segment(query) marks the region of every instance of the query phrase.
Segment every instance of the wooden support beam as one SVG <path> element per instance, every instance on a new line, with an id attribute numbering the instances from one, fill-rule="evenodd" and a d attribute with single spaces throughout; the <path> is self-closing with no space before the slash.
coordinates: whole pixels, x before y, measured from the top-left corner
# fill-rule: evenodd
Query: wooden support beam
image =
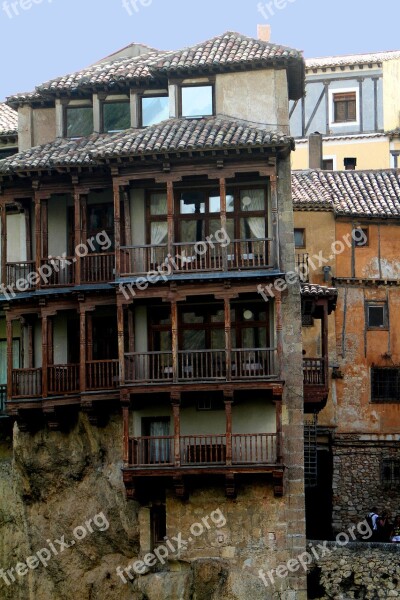
<path id="1" fill-rule="evenodd" d="M 11 317 L 7 313 L 6 318 L 6 325 L 7 347 L 7 398 L 11 400 L 12 394 L 12 381 L 13 361 L 12 326 L 12 321 Z"/>
<path id="2" fill-rule="evenodd" d="M 48 318 L 46 315 L 42 315 L 42 397 L 47 399 L 48 395 Z"/>
<path id="3" fill-rule="evenodd" d="M 49 318 L 48 321 L 48 365 L 53 365 L 54 363 L 54 329 L 53 324 L 54 326 L 53 318 Z"/>
<path id="4" fill-rule="evenodd" d="M 329 341 L 328 318 L 328 301 L 325 301 L 323 307 L 323 316 L 321 322 L 321 338 L 322 342 L 321 344 L 322 356 L 324 360 L 324 375 L 325 385 L 328 386 L 328 376 L 329 354 Z"/>
<path id="5" fill-rule="evenodd" d="M 226 420 L 226 465 L 231 467 L 232 463 L 232 409 L 233 399 L 231 395 L 225 395 L 224 397 Z"/>
<path id="6" fill-rule="evenodd" d="M 6 209 L 6 205 L 2 203 L 1 208 L 1 281 L 2 285 L 7 286 L 7 226 Z"/>
<path id="7" fill-rule="evenodd" d="M 172 340 L 172 355 L 173 377 L 173 381 L 176 382 L 178 381 L 178 371 L 179 367 L 178 360 L 178 309 L 177 302 L 173 300 L 171 303 L 171 318 Z"/>
<path id="8" fill-rule="evenodd" d="M 276 291 L 275 299 L 276 313 L 276 324 L 277 346 L 278 370 L 279 376 L 282 380 L 283 360 L 283 331 L 282 308 L 282 301 L 280 292 Z"/>
<path id="9" fill-rule="evenodd" d="M 282 451 L 282 399 L 275 401 L 276 413 L 276 429 L 277 435 L 276 456 L 278 464 L 282 464 L 283 460 Z"/>
<path id="10" fill-rule="evenodd" d="M 125 226 L 125 234 L 124 245 L 129 246 L 133 245 L 132 244 L 131 217 L 130 205 L 130 201 L 129 188 L 124 188 L 123 193 L 124 216 Z"/>
<path id="11" fill-rule="evenodd" d="M 47 259 L 49 255 L 48 242 L 48 200 L 43 198 L 42 203 L 41 219 L 42 235 L 42 255 L 44 259 Z"/>
<path id="12" fill-rule="evenodd" d="M 81 196 L 80 192 L 75 190 L 74 195 L 74 243 L 75 249 L 79 247 L 82 242 L 81 235 Z M 75 284 L 80 286 L 81 280 L 82 258 L 75 254 L 76 249 L 74 253 L 74 258 L 76 258 L 75 269 Z"/>
<path id="13" fill-rule="evenodd" d="M 172 181 L 168 179 L 167 184 L 167 216 L 168 238 L 168 254 L 174 257 L 174 247 L 173 245 L 175 241 L 174 230 L 174 186 Z"/>
<path id="14" fill-rule="evenodd" d="M 220 180 L 220 203 L 221 229 L 225 232 L 227 232 L 227 216 L 226 193 L 226 181 L 223 177 Z M 228 254 L 226 246 L 221 248 L 222 252 L 223 271 L 227 272 L 228 268 L 228 263 L 227 258 Z"/>
<path id="15" fill-rule="evenodd" d="M 232 356 L 232 349 L 231 326 L 231 306 L 229 298 L 224 298 L 225 327 L 225 339 L 226 361 L 226 375 L 227 381 L 231 381 L 232 369 L 231 370 Z"/>
<path id="16" fill-rule="evenodd" d="M 41 219 L 41 199 L 39 195 L 35 191 L 35 196 L 34 200 L 35 206 L 35 247 L 36 245 L 35 254 L 36 272 L 38 273 L 41 267 L 42 251 L 42 242 Z M 40 288 L 40 279 L 36 287 Z"/>
<path id="17" fill-rule="evenodd" d="M 125 381 L 125 356 L 124 333 L 124 307 L 122 304 L 118 304 L 117 309 L 117 319 L 118 341 L 118 346 L 119 368 L 119 385 L 124 385 Z"/>
<path id="18" fill-rule="evenodd" d="M 34 349 L 33 340 L 33 327 L 31 323 L 28 323 L 28 328 L 27 326 L 28 334 L 28 368 L 32 370 L 34 363 L 34 354 L 33 347 Z"/>
<path id="19" fill-rule="evenodd" d="M 129 353 L 134 353 L 135 351 L 135 334 L 134 311 L 134 305 L 132 304 L 128 309 L 128 345 Z"/>
<path id="20" fill-rule="evenodd" d="M 31 223 L 31 219 L 30 206 L 27 206 L 24 211 L 25 219 L 26 241 L 26 253 L 27 261 L 31 261 L 32 259 L 32 240 Z"/>
<path id="21" fill-rule="evenodd" d="M 180 420 L 180 396 L 176 395 L 171 395 L 172 409 L 173 413 L 174 429 L 174 463 L 175 467 L 181 467 L 180 444 L 180 433 L 181 429 Z"/>
<path id="22" fill-rule="evenodd" d="M 89 312 L 86 317 L 87 321 L 86 329 L 87 333 L 87 360 L 92 362 L 93 358 L 93 314 Z"/>
<path id="23" fill-rule="evenodd" d="M 86 334 L 87 330 L 86 315 L 86 308 L 83 304 L 80 307 L 80 391 L 83 392 L 86 390 L 86 362 L 87 358 L 86 343 Z"/>
<path id="24" fill-rule="evenodd" d="M 270 262 L 276 269 L 280 269 L 279 225 L 278 210 L 277 178 L 277 175 L 270 176 L 271 207 L 272 219 L 272 239 L 273 239 L 271 247 L 272 256 Z"/>
<path id="25" fill-rule="evenodd" d="M 123 418 L 123 458 L 124 466 L 128 467 L 130 462 L 129 458 L 129 417 L 130 399 L 130 395 L 126 393 L 121 393 L 121 399 Z"/>
<path id="26" fill-rule="evenodd" d="M 115 277 L 118 278 L 121 273 L 121 196 L 120 187 L 118 183 L 114 181 L 113 183 L 114 205 L 114 228 L 115 250 Z"/>

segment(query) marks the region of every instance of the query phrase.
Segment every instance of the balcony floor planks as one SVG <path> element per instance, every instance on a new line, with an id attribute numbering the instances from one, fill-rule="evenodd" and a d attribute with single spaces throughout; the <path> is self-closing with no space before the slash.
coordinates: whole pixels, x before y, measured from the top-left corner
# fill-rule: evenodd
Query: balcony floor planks
<path id="1" fill-rule="evenodd" d="M 157 466 L 141 467 L 137 467 L 131 466 L 123 468 L 123 479 L 125 483 L 132 482 L 134 478 L 141 477 L 176 477 L 184 475 L 216 475 L 239 474 L 266 474 L 278 472 L 283 472 L 286 466 L 279 464 L 262 464 L 230 465 L 214 465 L 210 464 L 199 466 L 181 466 L 161 467 Z"/>

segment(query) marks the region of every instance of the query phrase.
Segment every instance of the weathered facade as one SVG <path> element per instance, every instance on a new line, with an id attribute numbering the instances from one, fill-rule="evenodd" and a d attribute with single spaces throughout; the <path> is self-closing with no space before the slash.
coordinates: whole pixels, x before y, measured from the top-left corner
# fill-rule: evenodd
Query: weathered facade
<path id="1" fill-rule="evenodd" d="M 76 598 L 172 598 L 273 598 L 305 600 L 306 576 L 299 572 L 279 581 L 268 591 L 258 576 L 259 569 L 271 569 L 302 552 L 305 546 L 303 463 L 303 376 L 300 287 L 298 282 L 280 291 L 281 277 L 295 269 L 290 169 L 289 102 L 304 94 L 304 62 L 298 51 L 229 33 L 186 51 L 164 53 L 132 46 L 84 71 L 40 85 L 33 94 L 21 94 L 8 100 L 18 109 L 20 154 L 1 162 L 1 266 L 3 325 L 7 340 L 7 411 L 17 422 L 14 435 L 17 451 L 6 489 L 17 511 L 23 511 L 22 496 L 29 499 L 30 509 L 23 519 L 31 539 L 18 532 L 27 551 L 46 534 L 41 518 L 49 518 L 52 535 L 58 528 L 48 510 L 69 508 L 62 527 L 69 528 L 85 515 L 87 504 L 110 515 L 110 529 L 97 550 L 85 545 L 87 561 L 76 556 L 59 572 L 55 566 L 43 577 L 32 570 L 28 585 L 37 591 L 35 598 L 62 598 L 66 588 Z M 185 533 L 218 510 L 225 518 L 164 562 L 118 578 L 115 568 L 144 560 L 163 541 Z M 327 401 L 326 341 L 322 357 L 307 365 L 304 396 L 318 405 Z M 305 288 L 302 294 L 322 324 L 324 341 L 333 300 L 325 288 Z M 6 598 L 27 598 L 28 580 L 6 590 Z M 5 548 L 3 560 L 9 562 L 22 551 L 17 545 Z M 257 289 L 268 284 L 277 288 L 267 303 Z M 73 493 L 79 500 L 75 513 L 69 510 Z M 56 493 L 50 474 L 59 481 Z M 89 502 L 90 485 L 97 487 Z M 105 490 L 105 506 L 98 490 Z"/>
<path id="2" fill-rule="evenodd" d="M 324 147 L 323 162 L 319 167 L 331 170 L 351 169 L 356 168 L 360 170 L 397 168 L 400 153 L 399 128 L 399 113 L 400 97 L 398 87 L 398 81 L 400 73 L 400 51 L 307 59 L 306 64 L 306 95 L 301 99 L 292 103 L 290 110 L 292 135 L 296 138 L 296 151 L 292 156 L 292 165 L 295 170 L 308 168 L 308 136 L 314 132 L 320 132 L 324 137 Z"/>

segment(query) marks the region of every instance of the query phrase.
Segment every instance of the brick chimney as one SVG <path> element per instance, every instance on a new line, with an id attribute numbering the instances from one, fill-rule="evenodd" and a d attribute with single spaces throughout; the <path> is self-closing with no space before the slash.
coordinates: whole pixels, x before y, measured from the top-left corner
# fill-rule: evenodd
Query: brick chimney
<path id="1" fill-rule="evenodd" d="M 261 41 L 266 42 L 270 42 L 271 36 L 271 26 L 268 24 L 264 24 L 262 25 L 258 25 L 257 28 L 257 38 Z"/>
<path id="2" fill-rule="evenodd" d="M 323 169 L 323 138 L 321 134 L 316 132 L 309 136 L 309 169 Z"/>

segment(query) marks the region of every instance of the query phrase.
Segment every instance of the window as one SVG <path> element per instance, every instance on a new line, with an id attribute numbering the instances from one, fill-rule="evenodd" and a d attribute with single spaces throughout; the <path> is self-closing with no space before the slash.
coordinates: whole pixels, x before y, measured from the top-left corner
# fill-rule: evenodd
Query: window
<path id="1" fill-rule="evenodd" d="M 400 400 L 400 368 L 388 368 L 371 368 L 371 403 L 398 403 Z"/>
<path id="2" fill-rule="evenodd" d="M 367 327 L 370 329 L 388 329 L 388 315 L 387 304 L 385 303 L 367 302 L 366 307 L 366 317 Z"/>
<path id="3" fill-rule="evenodd" d="M 367 247 L 369 244 L 369 230 L 370 229 L 366 228 L 357 227 L 357 228 L 353 230 L 352 236 L 354 240 L 354 243 L 356 247 Z"/>
<path id="4" fill-rule="evenodd" d="M 301 228 L 295 228 L 294 232 L 295 244 L 295 248 L 305 248 L 305 229 Z"/>
<path id="5" fill-rule="evenodd" d="M 333 159 L 324 159 L 323 162 L 323 170 L 334 170 L 334 163 Z"/>
<path id="6" fill-rule="evenodd" d="M 195 243 L 205 240 L 207 236 L 214 234 L 221 229 L 220 206 L 220 200 L 219 191 L 208 190 L 200 191 L 183 191 L 178 193 L 177 200 L 176 214 L 179 215 L 177 226 L 177 230 L 180 243 Z"/>
<path id="7" fill-rule="evenodd" d="M 18 153 L 18 149 L 16 148 L 4 148 L 0 149 L 0 160 L 2 160 L 12 156 Z"/>
<path id="8" fill-rule="evenodd" d="M 65 136 L 69 138 L 76 138 L 88 136 L 93 133 L 93 108 L 89 105 L 84 107 L 67 107 L 65 110 Z"/>
<path id="9" fill-rule="evenodd" d="M 398 486 L 400 483 L 400 460 L 390 459 L 384 459 L 381 463 L 381 481 L 382 485 L 391 487 L 392 486 Z"/>
<path id="10" fill-rule="evenodd" d="M 92 242 L 95 247 L 95 252 L 99 253 L 102 252 L 112 252 L 114 247 L 114 204 L 104 203 L 103 204 L 89 205 L 87 208 L 87 233 L 88 239 L 95 237 L 101 232 L 105 232 L 108 236 L 112 243 L 111 247 L 107 250 L 102 249 L 101 244 L 94 240 Z M 71 254 L 73 257 L 74 253 Z"/>
<path id="11" fill-rule="evenodd" d="M 102 132 L 108 133 L 122 131 L 130 128 L 131 121 L 130 120 L 130 101 L 121 101 L 119 102 L 107 102 L 102 104 L 103 118 L 103 123 Z"/>
<path id="12" fill-rule="evenodd" d="M 203 86 L 186 86 L 181 88 L 181 116 L 192 118 L 207 116 L 212 116 L 214 113 L 214 85 L 205 85 Z"/>
<path id="13" fill-rule="evenodd" d="M 145 96 L 141 98 L 141 122 L 143 127 L 147 127 L 161 122 L 169 118 L 169 99 L 168 95 L 162 95 L 158 96 Z"/>
<path id="14" fill-rule="evenodd" d="M 357 122 L 357 96 L 356 92 L 346 92 L 344 93 L 336 93 L 333 95 L 334 111 L 334 122 L 337 123 Z"/>
<path id="15" fill-rule="evenodd" d="M 152 549 L 153 549 L 160 545 L 165 543 L 165 538 L 167 534 L 166 527 L 166 508 L 165 504 L 153 505 L 150 511 L 151 535 L 151 539 Z"/>

